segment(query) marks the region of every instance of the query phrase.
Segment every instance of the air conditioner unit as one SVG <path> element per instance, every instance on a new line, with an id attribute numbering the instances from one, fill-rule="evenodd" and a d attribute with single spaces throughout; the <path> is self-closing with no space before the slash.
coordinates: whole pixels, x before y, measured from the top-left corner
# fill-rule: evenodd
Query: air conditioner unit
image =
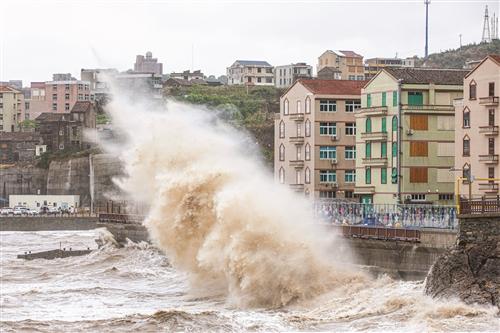
<path id="1" fill-rule="evenodd" d="M 330 161 L 332 165 L 336 165 L 337 163 L 337 159 L 335 158 L 333 159 L 330 160 Z"/>
<path id="2" fill-rule="evenodd" d="M 335 188 L 338 187 L 338 183 L 337 182 L 333 182 L 332 184 L 331 182 L 331 186 Z"/>
<path id="3" fill-rule="evenodd" d="M 408 129 L 406 133 L 408 136 L 414 135 L 413 134 L 413 130 L 412 129 Z"/>
<path id="4" fill-rule="evenodd" d="M 338 136 L 335 135 L 331 136 L 331 141 L 337 141 L 337 137 Z"/>
<path id="5" fill-rule="evenodd" d="M 411 195 L 406 195 L 406 199 L 409 200 L 411 200 L 412 196 L 411 198 Z"/>

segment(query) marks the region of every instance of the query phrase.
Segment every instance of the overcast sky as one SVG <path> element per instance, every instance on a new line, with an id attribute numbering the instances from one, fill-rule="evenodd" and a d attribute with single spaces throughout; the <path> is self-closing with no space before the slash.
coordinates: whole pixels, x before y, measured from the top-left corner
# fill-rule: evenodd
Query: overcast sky
<path id="1" fill-rule="evenodd" d="M 274 66 L 303 61 L 315 66 L 319 55 L 327 49 L 354 50 L 365 57 L 422 56 L 424 52 L 425 7 L 422 0 L 412 1 L 349 1 L 321 0 L 286 1 L 274 0 L 191 1 L 153 0 L 138 1 L 126 0 L 76 0 L 56 1 L 0 0 L 0 80 L 22 79 L 25 86 L 31 81 L 50 81 L 52 73 L 70 72 L 79 79 L 81 68 L 102 68 L 113 67 L 123 71 L 133 67 L 136 54 L 143 54 L 149 50 L 163 63 L 165 73 L 190 69 L 200 69 L 206 74 L 222 75 L 235 59 L 254 60 L 266 60 Z M 444 1 L 432 0 L 429 11 L 430 31 L 429 53 L 459 47 L 459 33 L 464 44 L 481 41 L 484 6 L 489 4 L 490 14 L 499 12 L 498 1 Z"/>

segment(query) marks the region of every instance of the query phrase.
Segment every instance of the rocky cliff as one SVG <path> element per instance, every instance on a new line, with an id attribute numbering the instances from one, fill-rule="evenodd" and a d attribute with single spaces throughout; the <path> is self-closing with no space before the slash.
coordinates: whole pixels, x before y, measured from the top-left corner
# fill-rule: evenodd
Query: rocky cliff
<path id="1" fill-rule="evenodd" d="M 456 245 L 435 262 L 428 275 L 425 288 L 426 293 L 434 297 L 444 297 L 457 296 L 467 303 L 479 303 L 497 305 L 500 309 L 500 214 L 492 214 L 490 215 L 473 215 L 460 217 L 460 228 Z"/>

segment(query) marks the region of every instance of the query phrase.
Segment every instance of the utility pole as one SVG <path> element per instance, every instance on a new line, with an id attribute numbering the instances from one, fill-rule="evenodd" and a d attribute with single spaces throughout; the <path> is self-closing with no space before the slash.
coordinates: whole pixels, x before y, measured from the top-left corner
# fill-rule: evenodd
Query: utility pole
<path id="1" fill-rule="evenodd" d="M 462 48 L 462 34 L 459 34 L 460 44 L 460 48 Z"/>
<path id="2" fill-rule="evenodd" d="M 430 0 L 424 0 L 424 4 L 426 5 L 426 25 L 425 30 L 426 28 L 425 35 L 425 59 L 427 59 L 428 55 L 428 7 L 430 3 Z"/>

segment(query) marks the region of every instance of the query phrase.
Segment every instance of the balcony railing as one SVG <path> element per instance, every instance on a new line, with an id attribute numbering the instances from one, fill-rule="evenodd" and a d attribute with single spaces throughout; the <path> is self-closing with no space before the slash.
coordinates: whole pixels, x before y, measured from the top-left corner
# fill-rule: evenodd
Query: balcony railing
<path id="1" fill-rule="evenodd" d="M 499 184 L 497 183 L 491 183 L 487 182 L 489 183 L 479 183 L 479 190 L 488 193 L 498 193 L 499 188 Z"/>
<path id="2" fill-rule="evenodd" d="M 297 136 L 295 137 L 290 137 L 290 143 L 297 144 L 303 144 L 304 142 L 304 136 Z"/>
<path id="3" fill-rule="evenodd" d="M 303 168 L 304 166 L 304 160 L 290 160 L 289 165 L 292 167 L 299 168 Z"/>
<path id="4" fill-rule="evenodd" d="M 479 103 L 480 105 L 491 106 L 497 106 L 499 103 L 499 97 L 497 96 L 490 96 L 486 97 L 483 97 L 479 98 Z"/>
<path id="5" fill-rule="evenodd" d="M 358 194 L 374 194 L 375 192 L 375 186 L 356 186 L 355 189 L 355 193 Z"/>
<path id="6" fill-rule="evenodd" d="M 406 113 L 414 113 L 412 112 L 419 113 L 425 112 L 440 113 L 454 113 L 456 108 L 452 105 L 402 105 L 402 111 Z"/>
<path id="7" fill-rule="evenodd" d="M 358 114 L 366 115 L 367 116 L 386 115 L 388 111 L 388 107 L 386 106 L 377 106 L 375 107 L 370 107 L 362 108 L 357 111 Z"/>
<path id="8" fill-rule="evenodd" d="M 386 141 L 387 139 L 387 132 L 363 132 L 365 133 L 361 133 L 361 138 L 364 139 L 368 139 L 371 141 Z"/>
<path id="9" fill-rule="evenodd" d="M 460 214 L 475 214 L 496 213 L 500 213 L 500 196 L 497 196 L 493 198 L 485 198 L 485 197 L 478 199 L 460 199 Z"/>
<path id="10" fill-rule="evenodd" d="M 498 164 L 498 154 L 489 154 L 487 155 L 479 155 L 479 161 L 484 163 L 487 164 Z"/>
<path id="11" fill-rule="evenodd" d="M 479 133 L 481 133 L 487 136 L 497 136 L 499 132 L 499 126 L 480 126 L 479 129 Z"/>
<path id="12" fill-rule="evenodd" d="M 303 192 L 304 190 L 304 184 L 290 184 L 290 188 L 295 191 L 298 192 Z"/>
<path id="13" fill-rule="evenodd" d="M 388 162 L 387 157 L 380 157 L 376 158 L 363 158 L 362 160 L 364 165 L 371 166 L 386 166 Z"/>
<path id="14" fill-rule="evenodd" d="M 304 113 L 292 113 L 294 114 L 290 114 L 289 116 L 291 120 L 302 121 L 304 120 Z"/>

